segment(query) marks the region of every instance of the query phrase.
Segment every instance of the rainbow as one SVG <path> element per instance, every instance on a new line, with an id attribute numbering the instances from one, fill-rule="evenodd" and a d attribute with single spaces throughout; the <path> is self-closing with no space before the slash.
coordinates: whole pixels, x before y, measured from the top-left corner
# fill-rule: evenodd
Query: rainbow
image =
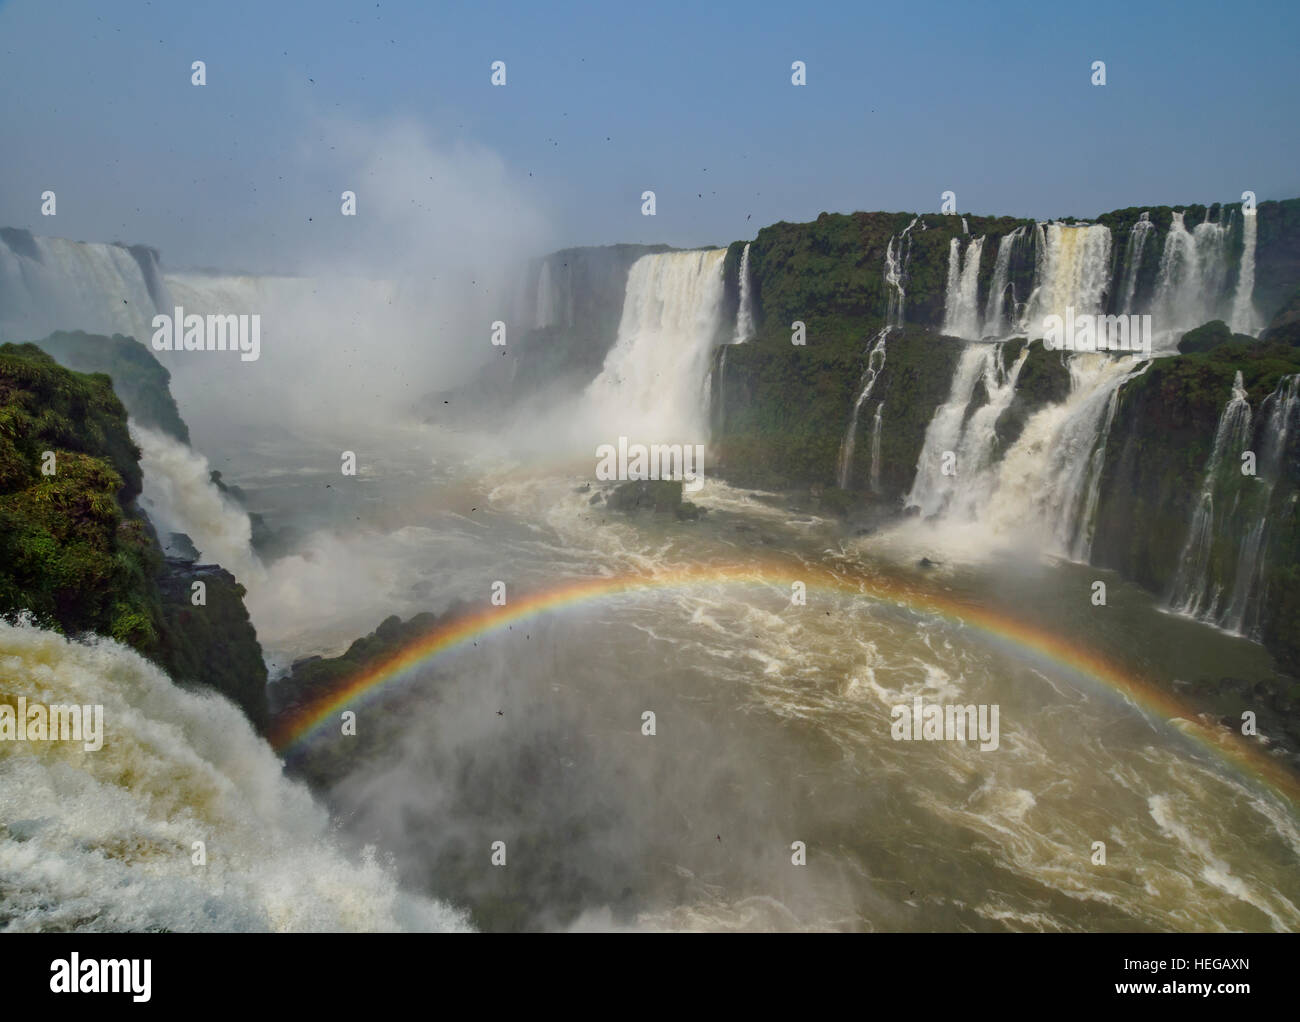
<path id="1" fill-rule="evenodd" d="M 805 563 L 702 566 L 654 573 L 572 579 L 543 590 L 510 599 L 507 604 L 450 616 L 395 654 L 353 676 L 275 723 L 271 737 L 273 746 L 287 758 L 300 754 L 327 723 L 337 722 L 343 710 L 354 709 L 413 678 L 430 664 L 485 636 L 546 615 L 624 595 L 716 585 L 759 586 L 788 595 L 795 580 L 802 581 L 809 591 L 823 590 L 869 597 L 921 616 L 937 616 L 980 633 L 988 642 L 1055 665 L 1098 683 L 1165 722 L 1178 718 L 1180 734 L 1192 737 L 1230 765 L 1265 782 L 1296 805 L 1300 805 L 1300 778 L 1229 730 L 1203 725 L 1196 712 L 1175 698 L 1166 688 L 1126 670 L 1084 647 L 994 609 L 886 576 L 855 577 Z"/>

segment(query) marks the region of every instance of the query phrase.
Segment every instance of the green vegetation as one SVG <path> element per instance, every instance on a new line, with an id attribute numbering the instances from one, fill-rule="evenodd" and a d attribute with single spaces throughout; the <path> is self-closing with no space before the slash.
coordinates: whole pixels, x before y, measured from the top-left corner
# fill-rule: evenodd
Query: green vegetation
<path id="1" fill-rule="evenodd" d="M 1200 496 L 1218 422 L 1229 398 L 1235 373 L 1240 371 L 1255 414 L 1283 376 L 1300 372 L 1300 350 L 1284 345 L 1224 337 L 1222 324 L 1208 324 L 1186 335 L 1194 340 L 1217 338 L 1208 350 L 1160 359 L 1122 389 L 1106 452 L 1092 559 L 1098 566 L 1114 568 L 1151 591 L 1166 595 L 1176 573 L 1194 508 Z M 1294 500 L 1300 480 L 1287 453 L 1287 465 L 1270 501 L 1264 617 L 1264 642 L 1286 670 L 1300 672 L 1300 572 L 1300 513 Z M 1258 479 L 1241 474 L 1236 464 L 1226 466 L 1219 502 L 1243 518 L 1258 498 Z M 1232 589 L 1235 560 L 1228 550 L 1217 551 L 1210 564 L 1212 585 Z"/>
<path id="2" fill-rule="evenodd" d="M 207 588 L 207 607 L 194 608 L 190 602 L 192 566 L 165 561 L 154 532 L 136 505 L 142 482 L 138 451 L 128 435 L 126 412 L 104 374 L 83 375 L 63 368 L 36 345 L 0 345 L 0 615 L 12 618 L 25 610 L 41 625 L 71 636 L 91 632 L 112 637 L 155 661 L 177 680 L 215 687 L 237 702 L 258 726 L 265 725 L 265 670 L 256 636 L 242 603 L 243 590 L 227 572 L 208 567 L 202 576 Z M 52 463 L 52 475 L 41 471 Z"/>
<path id="3" fill-rule="evenodd" d="M 112 379 L 112 386 L 132 419 L 142 425 L 165 433 L 185 444 L 189 443 L 189 433 L 169 389 L 170 375 L 148 348 L 131 337 L 116 335 L 109 337 L 76 331 L 55 333 L 34 343 L 63 365 L 78 372 L 107 374 Z"/>
<path id="4" fill-rule="evenodd" d="M 266 682 L 267 674 L 259 642 L 243 600 L 246 592 L 231 573 L 216 566 L 169 561 L 156 579 L 162 610 L 160 640 L 155 658 L 177 681 L 192 682 L 216 689 L 241 707 L 258 730 L 265 731 L 268 723 Z M 193 606 L 191 598 L 195 581 L 201 581 L 205 588 L 205 606 Z"/>
<path id="5" fill-rule="evenodd" d="M 885 317 L 888 295 L 882 272 L 890 237 L 901 235 L 915 215 L 906 213 L 822 214 L 813 223 L 797 224 L 782 222 L 761 229 L 751 246 L 750 263 L 759 322 L 784 334 L 788 345 L 792 321 L 806 321 L 812 337 L 812 320 L 841 318 L 860 325 Z M 909 233 L 910 253 L 906 286 L 906 322 L 936 326 L 942 321 L 950 240 L 963 236 L 960 215 L 924 214 Z M 1033 221 L 966 215 L 971 236 L 989 235 L 982 253 L 981 276 L 985 290 L 996 254 L 995 239 Z"/>
<path id="6" fill-rule="evenodd" d="M 296 719 L 310 705 L 338 689 L 340 685 L 371 670 L 433 631 L 441 620 L 455 616 L 464 608 L 455 604 L 443 619 L 429 613 L 420 613 L 403 623 L 395 614 L 384 620 L 373 633 L 354 641 L 344 653 L 336 657 L 313 656 L 294 663 L 289 674 L 274 683 L 271 696 L 271 712 L 274 719 L 282 723 Z M 390 735 L 381 726 L 359 728 L 357 734 L 344 743 L 316 743 L 290 762 L 290 768 L 316 786 L 325 789 L 348 774 L 357 762 L 367 762 L 383 752 Z M 368 718 L 373 722 L 402 721 L 401 704 L 405 696 L 397 693 L 384 695 L 385 712 Z"/>
<path id="7" fill-rule="evenodd" d="M 1032 341 L 1017 380 L 1015 391 L 1009 406 L 999 415 L 994 427 L 1001 448 L 1005 451 L 1019 438 L 1029 417 L 1045 406 L 1063 401 L 1070 394 L 1071 380 L 1064 353 L 1049 350 L 1039 341 Z M 1018 359 L 1026 341 L 1019 338 L 1006 342 L 1003 352 L 1004 364 L 1009 367 Z"/>
<path id="8" fill-rule="evenodd" d="M 70 633 L 92 631 L 111 636 L 146 653 L 157 647 L 160 607 L 150 583 L 162 560 L 146 522 L 133 505 L 142 485 L 137 452 L 126 430 L 126 415 L 106 377 L 70 373 L 34 345 L 0 345 L 0 566 L 0 614 L 29 610 L 41 625 Z M 46 451 L 53 453 L 53 475 L 42 474 L 42 464 L 50 465 Z"/>
<path id="9" fill-rule="evenodd" d="M 714 448 L 724 476 L 738 485 L 767 489 L 836 484 L 840 448 L 862 384 L 868 352 L 880 320 L 857 321 L 843 315 L 809 317 L 807 345 L 792 345 L 788 330 L 765 326 L 754 341 L 729 348 L 725 380 L 726 421 L 714 434 Z M 870 431 L 875 408 L 883 400 L 880 483 L 882 497 L 899 498 L 909 490 L 926 430 L 936 408 L 946 399 L 962 342 L 915 327 L 904 327 L 889 334 L 884 367 L 877 377 L 870 399 L 860 412 L 851 486 L 857 492 L 868 487 L 870 472 Z"/>
<path id="10" fill-rule="evenodd" d="M 1248 335 L 1234 334 L 1222 320 L 1214 320 L 1184 334 L 1178 345 L 1179 353 L 1196 354 L 1210 351 L 1225 344 L 1233 343 L 1251 345 L 1256 340 Z"/>
<path id="11" fill-rule="evenodd" d="M 1259 339 L 1269 342 L 1285 344 L 1295 347 L 1300 347 L 1300 287 L 1296 287 L 1288 299 L 1274 317 Z"/>

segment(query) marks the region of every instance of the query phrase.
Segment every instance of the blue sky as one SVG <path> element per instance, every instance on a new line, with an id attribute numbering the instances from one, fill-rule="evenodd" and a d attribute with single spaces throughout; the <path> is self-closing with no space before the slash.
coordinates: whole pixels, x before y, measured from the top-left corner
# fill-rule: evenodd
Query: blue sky
<path id="1" fill-rule="evenodd" d="M 1128 205 L 1232 200 L 1249 188 L 1262 199 L 1300 196 L 1300 155 L 1295 100 L 1300 93 L 1300 4 L 1276 3 L 808 3 L 451 3 L 11 0 L 0 7 L 0 222 L 62 237 L 154 243 L 169 265 L 294 270 L 313 252 L 357 243 L 358 225 L 339 215 L 339 192 L 356 188 L 360 215 L 379 210 L 364 249 L 378 252 L 393 225 L 435 239 L 456 214 L 518 219 L 521 249 L 633 241 L 693 245 L 747 238 L 773 220 L 810 220 L 823 210 L 937 210 L 943 190 L 954 190 L 961 211 L 1029 216 L 1085 216 Z M 50 187 L 58 194 L 58 220 L 39 216 L 39 194 Z M 492 60 L 507 61 L 508 85 L 495 89 L 488 81 Z M 207 86 L 190 85 L 191 60 L 207 62 Z M 790 63 L 807 62 L 808 86 L 790 85 Z M 658 216 L 641 216 L 640 194 L 657 191 Z M 1089 83 L 1094 59 L 1107 62 L 1107 85 Z M 510 244 L 508 223 L 490 243 Z"/>

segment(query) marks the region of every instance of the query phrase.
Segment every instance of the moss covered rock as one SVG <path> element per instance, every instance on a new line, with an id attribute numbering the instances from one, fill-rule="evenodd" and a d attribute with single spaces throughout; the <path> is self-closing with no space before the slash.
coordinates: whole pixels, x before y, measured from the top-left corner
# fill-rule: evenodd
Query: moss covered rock
<path id="1" fill-rule="evenodd" d="M 182 419 L 170 390 L 170 374 L 147 347 L 133 338 L 121 335 L 105 336 L 76 331 L 55 333 L 34 343 L 65 367 L 81 372 L 106 374 L 111 378 L 113 388 L 132 419 L 147 427 L 160 431 L 185 444 L 189 443 L 189 431 Z"/>
<path id="2" fill-rule="evenodd" d="M 999 416 L 994 427 L 1001 449 L 1006 450 L 1019 438 L 1029 418 L 1045 406 L 1063 401 L 1069 396 L 1071 388 L 1070 373 L 1063 352 L 1049 350 L 1039 341 L 1032 341 L 1018 375 L 1012 400 Z M 1019 358 L 1025 343 L 1022 338 L 1006 342 L 1003 353 L 1004 363 L 1009 366 Z"/>
<path id="3" fill-rule="evenodd" d="M 157 649 L 160 603 L 151 581 L 162 561 L 147 522 L 134 506 L 142 481 L 135 448 L 126 429 L 126 413 L 105 377 L 68 372 L 34 345 L 0 345 L 0 614 L 28 610 L 42 625 L 70 633 L 92 631 L 113 637 L 147 653 Z"/>
<path id="4" fill-rule="evenodd" d="M 1265 421 L 1259 410 L 1284 376 L 1300 372 L 1300 351 L 1286 346 L 1228 340 L 1200 353 L 1163 358 L 1122 387 L 1107 445 L 1097 513 L 1092 563 L 1117 570 L 1156 594 L 1167 595 L 1179 566 L 1193 512 L 1201 493 L 1219 419 L 1230 396 L 1235 374 L 1241 372 L 1257 431 Z M 1295 498 L 1300 477 L 1300 454 L 1292 441 L 1270 503 L 1265 583 L 1267 594 L 1261 623 L 1265 644 L 1287 670 L 1300 673 L 1300 579 L 1294 569 L 1300 561 L 1300 525 Z M 1242 490 L 1229 503 L 1243 505 L 1255 478 L 1229 472 Z M 1232 566 L 1209 564 L 1216 585 L 1232 586 Z"/>
<path id="5" fill-rule="evenodd" d="M 1260 339 L 1267 342 L 1285 344 L 1295 347 L 1300 345 L 1300 287 L 1297 287 L 1286 302 L 1273 318 L 1266 329 L 1261 335 Z"/>
<path id="6" fill-rule="evenodd" d="M 726 420 L 715 424 L 713 448 L 723 477 L 738 485 L 766 489 L 837 484 L 840 453 L 864 379 L 869 351 L 879 330 L 879 320 L 858 321 L 839 316 L 812 319 L 806 346 L 791 345 L 788 331 L 764 326 L 754 342 L 728 347 L 725 374 L 718 374 Z M 886 340 L 885 357 L 868 400 L 860 410 L 849 489 L 860 492 L 870 489 L 871 430 L 881 402 L 880 499 L 897 500 L 910 488 L 926 430 L 936 408 L 945 400 L 963 343 L 918 327 L 893 329 Z"/>
<path id="7" fill-rule="evenodd" d="M 1233 343 L 1250 344 L 1255 340 L 1248 335 L 1233 334 L 1225 322 L 1221 320 L 1214 320 L 1184 334 L 1178 345 L 1179 353 L 1194 354 L 1208 352 L 1222 345 Z"/>
<path id="8" fill-rule="evenodd" d="M 43 626 L 73 636 L 86 632 L 109 636 L 154 660 L 178 682 L 212 686 L 240 705 L 258 727 L 265 724 L 265 669 L 257 640 L 242 601 L 243 591 L 226 572 L 165 560 L 151 525 L 135 504 L 142 482 L 137 450 L 127 431 L 127 413 L 104 374 L 79 374 L 61 366 L 36 345 L 0 345 L 0 614 L 11 617 L 25 611 Z M 199 570 L 208 588 L 206 607 L 192 606 L 189 576 Z"/>
<path id="9" fill-rule="evenodd" d="M 616 511 L 629 512 L 650 511 L 675 514 L 683 508 L 683 482 L 674 480 L 635 480 L 620 484 L 607 497 L 607 507 Z"/>

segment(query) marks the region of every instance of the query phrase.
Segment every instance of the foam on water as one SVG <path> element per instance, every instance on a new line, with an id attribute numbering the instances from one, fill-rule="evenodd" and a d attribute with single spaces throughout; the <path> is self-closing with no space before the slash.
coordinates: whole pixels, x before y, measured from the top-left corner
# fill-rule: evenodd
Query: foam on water
<path id="1" fill-rule="evenodd" d="M 102 749 L 88 753 L 78 742 L 0 742 L 0 909 L 0 929 L 10 931 L 57 930 L 437 930 L 466 928 L 464 917 L 452 908 L 401 890 L 372 850 L 351 856 L 335 841 L 327 815 L 303 787 L 285 779 L 278 759 L 236 707 L 217 695 L 186 692 L 137 654 L 106 639 L 79 645 L 41 628 L 0 623 L 0 670 L 7 703 L 24 694 L 30 701 L 103 705 L 105 738 Z M 207 865 L 193 865 L 194 842 L 204 842 Z"/>

